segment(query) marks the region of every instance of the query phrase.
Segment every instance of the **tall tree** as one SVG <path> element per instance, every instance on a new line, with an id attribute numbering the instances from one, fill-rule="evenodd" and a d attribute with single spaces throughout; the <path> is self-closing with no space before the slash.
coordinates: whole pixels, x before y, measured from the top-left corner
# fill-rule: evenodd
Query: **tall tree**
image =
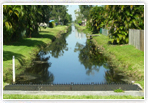
<path id="1" fill-rule="evenodd" d="M 34 35 L 38 34 L 38 31 L 39 23 L 48 23 L 50 18 L 54 17 L 52 18 L 56 19 L 66 25 L 71 19 L 71 17 L 67 12 L 67 6 L 63 5 L 3 5 L 3 22 L 4 44 L 8 44 L 12 41 L 15 41 L 21 38 L 22 38 L 23 35 L 30 38 Z"/>
<path id="2" fill-rule="evenodd" d="M 85 18 L 88 19 L 88 15 L 90 12 L 89 13 L 90 9 L 94 6 L 92 5 L 79 5 L 81 15 L 82 13 L 84 18 L 83 19 Z"/>
<path id="3" fill-rule="evenodd" d="M 107 14 L 106 17 L 108 17 L 107 20 L 107 25 L 105 26 L 110 27 L 110 34 L 111 42 L 114 43 L 123 44 L 128 43 L 128 34 L 129 29 L 144 29 L 144 6 L 142 5 L 106 5 Z"/>
<path id="4" fill-rule="evenodd" d="M 105 20 L 106 18 L 104 16 L 105 11 L 103 6 L 94 6 L 96 7 L 92 7 L 92 9 L 91 9 L 89 14 L 88 17 L 89 15 L 88 19 L 87 28 L 93 32 L 94 33 L 98 33 L 100 29 L 100 28 L 105 27 Z"/>
<path id="5" fill-rule="evenodd" d="M 4 44 L 7 43 L 9 43 L 10 42 L 14 32 L 17 30 L 18 25 L 17 24 L 19 20 L 20 11 L 20 7 L 16 5 L 3 5 L 3 28 L 4 40 Z"/>

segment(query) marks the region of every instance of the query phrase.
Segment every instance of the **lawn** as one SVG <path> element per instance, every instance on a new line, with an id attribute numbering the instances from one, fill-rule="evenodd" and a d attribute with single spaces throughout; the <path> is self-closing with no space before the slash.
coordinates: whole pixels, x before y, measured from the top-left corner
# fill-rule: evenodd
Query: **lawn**
<path id="1" fill-rule="evenodd" d="M 32 59 L 33 59 L 40 49 L 44 47 L 42 46 L 46 46 L 46 45 L 51 43 L 53 39 L 60 35 L 61 33 L 65 33 L 67 29 L 67 26 L 58 26 L 54 28 L 45 28 L 47 29 L 41 28 L 40 32 L 39 30 L 39 35 L 37 35 L 31 38 L 25 38 L 16 42 L 14 42 L 10 45 L 3 45 L 3 81 L 6 82 L 12 82 L 12 56 L 15 56 L 15 63 L 16 75 L 23 71 L 26 66 L 26 64 L 29 64 L 31 60 Z"/>
<path id="2" fill-rule="evenodd" d="M 3 97 L 3 99 L 144 99 L 144 97 L 140 96 L 116 96 L 112 95 L 108 96 L 104 96 L 90 95 L 81 95 L 77 96 L 63 95 L 27 95 L 15 94 L 11 95 L 13 94 L 4 94 Z"/>

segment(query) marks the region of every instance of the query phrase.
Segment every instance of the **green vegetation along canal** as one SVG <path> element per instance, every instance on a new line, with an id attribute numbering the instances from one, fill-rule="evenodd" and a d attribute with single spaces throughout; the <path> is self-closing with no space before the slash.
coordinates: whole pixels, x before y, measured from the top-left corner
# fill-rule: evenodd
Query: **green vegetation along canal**
<path id="1" fill-rule="evenodd" d="M 21 74 L 16 76 L 16 83 L 35 83 L 39 84 L 56 83 L 62 84 L 63 83 L 72 83 L 70 82 L 77 83 L 93 83 L 91 82 L 98 83 L 115 83 L 128 82 L 127 76 L 126 78 L 121 71 L 115 70 L 107 63 L 108 59 L 102 55 L 99 51 L 91 41 L 86 39 L 86 34 L 81 32 L 78 32 L 74 25 L 73 24 L 70 28 L 69 32 L 67 34 L 63 34 L 60 38 L 56 39 L 53 43 L 39 52 L 35 60 L 33 60 L 32 65 L 30 68 L 26 68 L 26 70 Z"/>

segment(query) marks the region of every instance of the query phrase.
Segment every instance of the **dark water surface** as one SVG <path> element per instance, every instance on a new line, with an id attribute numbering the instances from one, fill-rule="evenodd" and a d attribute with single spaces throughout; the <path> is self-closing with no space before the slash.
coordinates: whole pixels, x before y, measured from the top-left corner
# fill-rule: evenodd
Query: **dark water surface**
<path id="1" fill-rule="evenodd" d="M 92 83 L 90 82 L 99 83 L 103 83 L 122 82 L 126 82 L 125 77 L 121 74 L 123 73 L 116 70 L 116 72 L 107 62 L 107 58 L 105 57 L 100 53 L 98 51 L 94 44 L 92 44 L 90 40 L 87 40 L 86 35 L 86 34 L 78 32 L 75 26 L 71 26 L 69 33 L 62 35 L 61 38 L 57 39 L 49 46 L 40 51 L 37 57 L 33 62 L 31 68 L 26 68 L 25 72 L 17 76 L 16 81 L 17 79 L 17 83 L 21 83 L 25 82 L 30 83 L 70 83 L 72 82 L 77 83 Z"/>

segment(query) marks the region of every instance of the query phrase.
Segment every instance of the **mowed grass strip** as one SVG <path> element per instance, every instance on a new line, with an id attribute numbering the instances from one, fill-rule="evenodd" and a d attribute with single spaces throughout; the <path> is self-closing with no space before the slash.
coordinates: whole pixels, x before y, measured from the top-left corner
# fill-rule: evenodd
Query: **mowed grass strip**
<path id="1" fill-rule="evenodd" d="M 22 64 L 23 66 L 23 63 L 30 61 L 37 53 L 39 51 L 41 47 L 51 43 L 52 39 L 56 37 L 58 34 L 63 32 L 64 33 L 67 27 L 68 26 L 58 26 L 54 28 L 47 28 L 45 29 L 41 27 L 41 29 L 39 31 L 39 35 L 35 35 L 34 37 L 30 38 L 25 38 L 16 42 L 15 42 L 10 45 L 3 45 L 3 77 L 4 81 L 12 81 L 12 56 L 15 56 L 15 60 L 16 74 L 20 74 L 18 73 L 25 70 L 23 68 L 19 69 Z"/>
<path id="2" fill-rule="evenodd" d="M 138 83 L 142 86 L 143 89 L 144 87 L 144 52 L 137 49 L 134 46 L 130 45 L 108 45 L 109 38 L 108 37 L 101 34 L 99 35 L 101 36 L 95 37 L 94 38 L 95 42 L 96 41 L 98 46 L 102 46 L 107 54 L 111 59 L 112 57 L 113 63 L 113 64 L 117 66 L 118 68 L 119 69 L 125 72 L 125 73 L 133 78 L 133 81 L 137 81 L 135 82 Z"/>
<path id="3" fill-rule="evenodd" d="M 107 57 L 111 58 L 111 59 L 113 63 L 113 65 L 117 66 L 118 68 L 116 69 L 119 69 L 125 72 L 125 74 L 126 74 L 132 77 L 135 82 L 140 84 L 142 87 L 143 89 L 144 87 L 144 52 L 137 49 L 134 46 L 126 44 L 124 45 L 112 45 L 108 44 L 109 40 L 109 37 L 101 34 L 97 34 L 100 36 L 94 37 L 93 36 L 93 40 L 96 45 L 100 48 L 101 48 L 105 55 L 107 55 Z M 78 25 L 75 25 L 80 29 L 86 31 L 89 31 L 85 29 L 87 28 L 85 26 L 85 28 Z"/>
<path id="4" fill-rule="evenodd" d="M 125 96 L 127 95 L 123 96 L 116 96 L 112 95 L 108 96 L 104 96 L 90 95 L 80 95 L 76 96 L 64 95 L 29 95 L 15 94 L 4 94 L 3 97 L 3 99 L 144 99 L 144 97 L 140 96 Z"/>

